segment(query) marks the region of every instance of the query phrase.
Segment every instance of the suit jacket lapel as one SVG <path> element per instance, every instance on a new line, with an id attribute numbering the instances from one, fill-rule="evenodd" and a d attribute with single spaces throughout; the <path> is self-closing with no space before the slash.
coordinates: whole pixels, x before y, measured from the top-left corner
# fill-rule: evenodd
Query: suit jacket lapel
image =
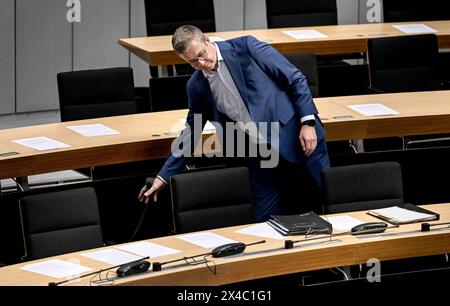
<path id="1" fill-rule="evenodd" d="M 248 110 L 248 101 L 247 90 L 245 84 L 243 75 L 239 59 L 236 51 L 230 43 L 226 42 L 217 42 L 224 60 L 232 77 L 239 92 Z"/>

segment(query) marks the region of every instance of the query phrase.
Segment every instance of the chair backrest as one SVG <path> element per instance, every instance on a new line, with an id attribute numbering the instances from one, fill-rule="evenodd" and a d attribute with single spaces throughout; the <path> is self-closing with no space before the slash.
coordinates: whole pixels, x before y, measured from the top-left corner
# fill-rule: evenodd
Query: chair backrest
<path id="1" fill-rule="evenodd" d="M 188 24 L 196 26 L 205 32 L 216 32 L 214 6 L 214 2 L 211 0 L 191 0 L 186 2 L 165 0 L 145 0 L 145 6 L 147 33 L 148 36 L 166 35 L 172 35 L 177 28 L 183 25 Z"/>
<path id="2" fill-rule="evenodd" d="M 132 114 L 137 113 L 133 73 L 131 68 L 125 67 L 123 68 L 114 68 L 91 70 L 76 71 L 59 73 L 57 76 L 61 117 L 61 121 L 66 121 Z"/>
<path id="3" fill-rule="evenodd" d="M 286 54 L 285 57 L 305 75 L 310 90 L 313 97 L 319 97 L 319 83 L 318 72 L 317 59 L 315 54 L 311 53 L 293 53 L 291 54 Z"/>
<path id="4" fill-rule="evenodd" d="M 94 189 L 89 187 L 70 190 L 55 191 L 26 196 L 20 200 L 26 249 L 26 258 L 31 260 L 42 258 L 99 247 L 103 246 L 103 239 L 101 230 L 97 199 L 96 194 Z"/>
<path id="5" fill-rule="evenodd" d="M 325 213 L 337 213 L 373 209 L 404 204 L 403 185 L 401 167 L 399 163 L 395 162 L 379 162 L 377 163 L 332 167 L 322 171 L 322 182 L 324 207 Z"/>
<path id="6" fill-rule="evenodd" d="M 176 233 L 183 233 L 251 223 L 255 222 L 253 211 L 252 200 L 248 169 L 243 167 L 201 171 L 172 176 L 170 180 L 174 221 L 174 229 Z"/>
<path id="7" fill-rule="evenodd" d="M 422 35 L 418 35 L 378 38 L 368 39 L 368 46 L 369 70 L 371 87 L 386 92 L 421 91 L 437 90 L 441 89 L 441 85 L 438 62 L 439 57 L 437 37 L 433 34 L 426 34 Z"/>
<path id="8" fill-rule="evenodd" d="M 416 21 L 443 20 L 450 20 L 450 3 L 446 0 L 430 0 L 426 1 L 420 0 L 410 0 L 406 1 L 402 0 L 383 0 L 383 4 L 384 22 L 393 22 Z"/>
<path id="9" fill-rule="evenodd" d="M 149 79 L 150 98 L 151 110 L 152 112 L 172 110 L 180 109 L 184 109 L 188 108 L 188 98 L 187 94 L 186 85 L 190 77 L 188 74 L 183 76 L 159 77 L 154 77 Z"/>
<path id="10" fill-rule="evenodd" d="M 266 12 L 268 28 L 294 27 L 328 25 L 337 25 L 337 9 L 336 0 L 303 0 L 299 1 L 287 0 L 266 0 Z"/>

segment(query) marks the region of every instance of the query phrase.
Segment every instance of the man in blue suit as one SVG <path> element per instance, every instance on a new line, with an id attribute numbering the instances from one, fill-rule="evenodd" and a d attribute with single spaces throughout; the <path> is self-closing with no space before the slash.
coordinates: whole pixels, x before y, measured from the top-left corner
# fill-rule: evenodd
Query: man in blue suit
<path id="1" fill-rule="evenodd" d="M 207 120 L 214 122 L 223 127 L 230 121 L 238 123 L 244 126 L 253 125 L 258 127 L 263 123 L 271 125 L 275 122 L 278 129 L 253 133 L 246 131 L 250 139 L 257 142 L 262 140 L 272 145 L 271 150 L 280 154 L 280 160 L 275 167 L 264 167 L 252 160 L 248 163 L 251 181 L 255 216 L 258 221 L 267 220 L 270 215 L 286 212 L 282 209 L 286 203 L 293 200 L 283 195 L 285 185 L 294 186 L 297 197 L 296 201 L 301 201 L 302 193 L 296 191 L 295 173 L 308 172 L 318 186 L 320 185 L 320 170 L 329 167 L 329 160 L 325 142 L 325 131 L 321 123 L 304 75 L 284 57 L 269 45 L 250 36 L 241 37 L 221 42 L 213 42 L 195 26 L 186 25 L 177 29 L 172 38 L 172 44 L 176 54 L 197 70 L 189 80 L 187 86 L 189 101 L 189 109 L 186 126 L 178 141 L 190 139 L 183 144 L 190 143 L 192 134 L 201 133 L 201 129 Z M 158 192 L 166 185 L 170 177 L 181 172 L 186 163 L 184 151 L 191 149 L 185 145 L 176 152 L 172 151 L 151 187 L 143 186 L 138 198 L 147 204 L 151 195 L 156 202 Z M 195 118 L 200 118 L 201 124 L 195 129 Z M 298 186 L 299 191 L 305 186 Z"/>

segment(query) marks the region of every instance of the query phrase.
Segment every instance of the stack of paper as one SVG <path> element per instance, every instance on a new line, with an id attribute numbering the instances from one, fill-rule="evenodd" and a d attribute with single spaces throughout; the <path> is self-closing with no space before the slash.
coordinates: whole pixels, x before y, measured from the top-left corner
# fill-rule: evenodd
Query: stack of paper
<path id="1" fill-rule="evenodd" d="M 431 214 L 411 210 L 397 206 L 393 206 L 395 207 L 391 207 L 385 208 L 372 210 L 368 211 L 368 214 L 372 215 L 387 221 L 394 224 L 402 224 L 418 222 L 430 221 L 436 219 L 436 215 L 429 213 Z"/>

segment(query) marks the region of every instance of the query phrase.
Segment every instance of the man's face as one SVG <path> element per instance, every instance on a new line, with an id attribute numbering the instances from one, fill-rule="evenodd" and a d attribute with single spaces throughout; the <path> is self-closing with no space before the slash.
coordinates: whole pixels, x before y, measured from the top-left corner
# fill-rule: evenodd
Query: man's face
<path id="1" fill-rule="evenodd" d="M 216 67 L 217 57 L 215 48 L 214 44 L 207 40 L 203 42 L 199 41 L 193 40 L 188 47 L 185 52 L 179 55 L 181 58 L 198 70 L 208 71 L 212 70 Z"/>

